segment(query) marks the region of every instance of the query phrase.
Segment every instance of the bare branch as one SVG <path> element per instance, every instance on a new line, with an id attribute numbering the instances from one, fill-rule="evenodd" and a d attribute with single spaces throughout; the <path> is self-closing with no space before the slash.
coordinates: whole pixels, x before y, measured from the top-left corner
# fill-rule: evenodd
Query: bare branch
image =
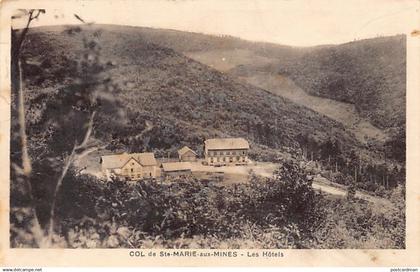
<path id="1" fill-rule="evenodd" d="M 38 19 L 38 18 L 40 15 L 41 14 L 45 13 L 45 10 L 43 9 L 39 9 L 38 8 L 37 13 L 36 15 L 32 17 L 32 20 Z"/>
<path id="2" fill-rule="evenodd" d="M 23 82 L 22 75 L 21 60 L 18 60 L 19 72 L 19 78 L 20 84 L 19 89 L 18 120 L 20 129 L 19 132 L 21 141 L 22 155 L 22 164 L 23 174 L 28 178 L 30 174 L 32 169 L 31 162 L 28 152 L 28 148 L 26 131 L 25 114 L 24 98 L 23 89 Z"/>
<path id="3" fill-rule="evenodd" d="M 49 241 L 52 241 L 52 237 L 54 225 L 55 209 L 57 198 L 58 193 L 61 187 L 63 180 L 67 173 L 71 165 L 74 161 L 75 153 L 75 149 L 74 147 L 70 155 L 66 158 L 64 167 L 60 176 L 57 182 L 54 193 L 50 212 L 50 219 L 48 237 L 49 237 Z"/>
<path id="4" fill-rule="evenodd" d="M 104 146 L 94 147 L 89 148 L 78 154 L 77 155 L 77 159 L 80 159 L 88 155 L 89 154 L 98 150 L 102 150 L 102 149 L 106 148 L 106 145 L 102 145 Z"/>
<path id="5" fill-rule="evenodd" d="M 83 23 L 86 23 L 79 15 L 75 14 L 74 13 L 74 17 Z"/>
<path id="6" fill-rule="evenodd" d="M 63 180 L 71 166 L 75 161 L 77 159 L 79 159 L 94 151 L 98 149 L 98 147 L 92 147 L 85 150 L 79 154 L 77 154 L 77 150 L 82 148 L 86 148 L 90 137 L 93 130 L 93 121 L 96 113 L 95 111 L 91 114 L 88 126 L 83 142 L 79 146 L 76 142 L 69 156 L 65 159 L 65 163 L 61 174 L 57 182 L 54 193 L 50 213 L 50 219 L 48 236 L 51 243 L 52 239 L 52 236 L 54 228 L 55 210 L 58 193 L 62 185 Z"/>
<path id="7" fill-rule="evenodd" d="M 16 57 L 18 58 L 20 57 L 20 53 L 23 42 L 29 29 L 30 24 L 33 19 L 33 14 L 34 10 L 30 10 L 29 13 L 29 17 L 27 23 L 25 27 L 22 31 L 20 35 L 16 44 L 15 46 L 14 44 L 14 50 L 16 54 L 15 58 Z"/>
<path id="8" fill-rule="evenodd" d="M 17 42 L 13 47 L 14 57 L 18 58 L 20 55 L 21 48 L 27 34 L 29 30 L 29 27 L 32 21 L 39 18 L 38 17 L 42 14 L 46 12 L 45 11 L 44 9 L 40 9 L 36 10 L 35 9 L 31 9 L 28 13 L 29 16 L 25 27 L 23 29 L 19 37 Z M 35 13 L 36 11 L 36 15 Z"/>
<path id="9" fill-rule="evenodd" d="M 86 147 L 87 145 L 87 143 L 91 135 L 93 128 L 93 122 L 96 112 L 97 111 L 93 111 L 90 117 L 89 123 L 88 124 L 88 128 L 84 138 L 81 144 L 75 146 L 75 150 L 78 150 Z"/>
<path id="10" fill-rule="evenodd" d="M 24 175 L 24 172 L 22 168 L 16 164 L 15 163 L 11 163 L 11 165 L 17 175 Z"/>

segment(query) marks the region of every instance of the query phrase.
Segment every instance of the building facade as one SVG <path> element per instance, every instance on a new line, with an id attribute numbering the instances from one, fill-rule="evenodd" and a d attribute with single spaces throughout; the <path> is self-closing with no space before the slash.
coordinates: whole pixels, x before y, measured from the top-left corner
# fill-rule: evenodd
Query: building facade
<path id="1" fill-rule="evenodd" d="M 101 157 L 101 163 L 102 171 L 109 180 L 112 176 L 120 177 L 131 180 L 138 180 L 148 178 L 155 178 L 160 177 L 160 169 L 156 160 L 153 153 L 122 153 L 124 154 L 110 155 L 106 155 Z"/>
<path id="2" fill-rule="evenodd" d="M 197 155 L 193 150 L 186 146 L 184 146 L 184 147 L 178 150 L 179 161 L 184 162 L 193 162 L 197 160 Z"/>
<path id="3" fill-rule="evenodd" d="M 205 156 L 205 162 L 209 165 L 217 166 L 228 165 L 244 165 L 248 163 L 248 152 L 250 147 L 248 141 L 243 138 L 217 138 L 213 139 L 209 139 L 205 141 L 205 148 L 204 152 Z"/>

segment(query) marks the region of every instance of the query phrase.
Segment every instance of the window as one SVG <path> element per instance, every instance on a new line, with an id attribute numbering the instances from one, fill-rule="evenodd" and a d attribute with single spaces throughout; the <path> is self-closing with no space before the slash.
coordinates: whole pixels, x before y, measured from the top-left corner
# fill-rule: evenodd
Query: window
<path id="1" fill-rule="evenodd" d="M 230 162 L 233 162 L 233 158 L 231 156 L 229 159 Z"/>
<path id="2" fill-rule="evenodd" d="M 240 161 L 240 157 L 238 155 L 236 158 L 237 161 Z"/>
<path id="3" fill-rule="evenodd" d="M 132 167 L 131 170 L 132 174 L 134 171 L 134 169 Z"/>
<path id="4" fill-rule="evenodd" d="M 223 156 L 223 162 L 227 161 L 226 160 L 225 156 L 224 158 Z"/>

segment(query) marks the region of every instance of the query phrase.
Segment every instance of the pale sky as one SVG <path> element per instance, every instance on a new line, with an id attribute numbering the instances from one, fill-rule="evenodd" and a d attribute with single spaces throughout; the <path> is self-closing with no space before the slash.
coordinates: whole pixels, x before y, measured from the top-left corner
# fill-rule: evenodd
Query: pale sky
<path id="1" fill-rule="evenodd" d="M 288 0 L 224 0 L 180 0 L 174 1 L 158 0 L 140 1 L 107 0 L 93 1 L 35 1 L 39 8 L 46 8 L 47 12 L 33 26 L 79 23 L 71 14 L 76 13 L 86 20 L 98 23 L 152 27 L 204 33 L 209 34 L 226 34 L 249 40 L 270 42 L 288 45 L 305 46 L 342 43 L 359 39 L 405 33 L 409 33 L 420 26 L 419 6 L 420 2 L 416 0 Z"/>

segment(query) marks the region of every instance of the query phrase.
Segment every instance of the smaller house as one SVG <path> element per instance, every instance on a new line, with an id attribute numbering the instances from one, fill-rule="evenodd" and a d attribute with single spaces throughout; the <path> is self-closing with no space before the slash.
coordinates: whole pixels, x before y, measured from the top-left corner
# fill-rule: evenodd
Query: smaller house
<path id="1" fill-rule="evenodd" d="M 164 175 L 167 176 L 175 176 L 190 175 L 192 174 L 191 165 L 189 162 L 165 162 L 167 163 L 162 163 L 162 170 Z"/>
<path id="2" fill-rule="evenodd" d="M 197 155 L 193 150 L 186 146 L 184 146 L 184 147 L 178 150 L 179 160 L 179 161 L 184 162 L 192 162 L 196 161 L 197 157 Z"/>

